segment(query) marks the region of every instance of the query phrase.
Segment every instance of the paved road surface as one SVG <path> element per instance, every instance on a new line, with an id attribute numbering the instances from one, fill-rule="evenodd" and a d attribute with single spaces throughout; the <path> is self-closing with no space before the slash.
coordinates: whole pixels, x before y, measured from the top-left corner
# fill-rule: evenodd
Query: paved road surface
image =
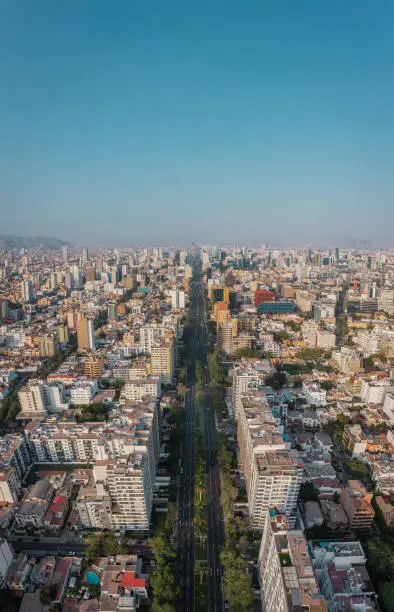
<path id="1" fill-rule="evenodd" d="M 195 414 L 196 402 L 195 379 L 197 341 L 196 328 L 196 300 L 194 296 L 191 303 L 193 333 L 191 340 L 191 351 L 187 375 L 185 399 L 185 418 L 183 448 L 183 457 L 181 468 L 178 502 L 178 523 L 177 528 L 178 558 L 178 569 L 180 592 L 180 600 L 177 607 L 180 612 L 192 612 L 194 608 L 194 519 L 194 492 L 195 470 Z"/>
<path id="2" fill-rule="evenodd" d="M 201 357 L 204 381 L 204 398 L 203 415 L 205 456 L 207 469 L 207 491 L 208 555 L 209 577 L 209 611 L 222 612 L 224 607 L 222 584 L 222 569 L 220 561 L 220 553 L 225 539 L 220 489 L 220 475 L 216 449 L 216 424 L 214 410 L 211 405 L 209 395 L 209 374 L 207 358 L 208 331 L 206 325 L 204 295 L 201 281 L 198 288 L 199 292 L 199 302 L 198 300 L 200 318 L 199 337 L 199 345 Z"/>

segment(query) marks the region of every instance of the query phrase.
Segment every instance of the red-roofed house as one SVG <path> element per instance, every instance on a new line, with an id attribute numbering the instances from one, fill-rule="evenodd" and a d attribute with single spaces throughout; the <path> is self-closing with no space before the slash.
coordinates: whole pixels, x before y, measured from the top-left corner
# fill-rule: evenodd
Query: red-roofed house
<path id="1" fill-rule="evenodd" d="M 45 515 L 44 520 L 44 524 L 46 528 L 52 531 L 60 531 L 64 523 L 69 507 L 69 502 L 67 497 L 62 495 L 55 495 Z"/>
<path id="2" fill-rule="evenodd" d="M 146 578 L 137 578 L 134 571 L 126 571 L 123 573 L 121 585 L 125 591 L 130 591 L 130 594 L 134 593 L 134 594 L 139 596 L 145 598 L 147 597 L 146 584 Z"/>

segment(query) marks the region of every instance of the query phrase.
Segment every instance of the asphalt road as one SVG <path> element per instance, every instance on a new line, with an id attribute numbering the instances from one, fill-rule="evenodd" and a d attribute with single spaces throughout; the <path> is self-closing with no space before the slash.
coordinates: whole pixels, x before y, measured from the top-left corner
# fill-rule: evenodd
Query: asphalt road
<path id="1" fill-rule="evenodd" d="M 194 558 L 195 554 L 194 543 L 194 492 L 195 470 L 195 424 L 196 402 L 195 377 L 196 369 L 197 340 L 196 327 L 196 299 L 194 298 L 191 305 L 192 315 L 192 325 L 193 333 L 191 341 L 191 352 L 187 375 L 185 399 L 185 415 L 183 449 L 183 453 L 179 483 L 177 536 L 178 552 L 177 558 L 180 593 L 180 598 L 177 608 L 180 612 L 192 612 L 194 608 Z"/>
<path id="2" fill-rule="evenodd" d="M 220 561 L 220 552 L 225 540 L 223 516 L 221 501 L 219 466 L 217 460 L 216 437 L 216 424 L 214 411 L 210 403 L 209 392 L 209 374 L 207 358 L 207 344 L 208 332 L 206 324 L 204 296 L 201 281 L 198 286 L 200 323 L 198 335 L 204 382 L 203 424 L 205 456 L 207 472 L 207 496 L 208 558 L 209 574 L 208 579 L 209 611 L 223 611 L 224 605 L 222 583 L 222 569 Z"/>

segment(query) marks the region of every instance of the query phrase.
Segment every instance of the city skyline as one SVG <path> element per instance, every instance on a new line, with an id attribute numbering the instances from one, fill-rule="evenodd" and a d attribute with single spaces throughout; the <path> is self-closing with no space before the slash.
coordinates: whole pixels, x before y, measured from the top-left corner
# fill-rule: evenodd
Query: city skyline
<path id="1" fill-rule="evenodd" d="M 177 1 L 164 3 L 120 2 L 115 6 L 99 1 L 93 7 L 72 2 L 62 6 L 45 1 L 39 10 L 25 2 L 3 6 L 1 19 L 2 93 L 0 105 L 3 139 L 0 149 L 2 193 L 1 202 L 4 231 L 15 234 L 55 235 L 75 243 L 108 244 L 127 234 L 147 243 L 269 242 L 280 244 L 341 243 L 347 236 L 364 239 L 375 245 L 391 246 L 390 227 L 394 219 L 391 197 L 394 186 L 391 171 L 394 162 L 393 139 L 393 4 L 333 1 L 323 9 L 313 3 L 277 5 L 227 2 L 224 9 L 201 1 L 194 8 Z"/>

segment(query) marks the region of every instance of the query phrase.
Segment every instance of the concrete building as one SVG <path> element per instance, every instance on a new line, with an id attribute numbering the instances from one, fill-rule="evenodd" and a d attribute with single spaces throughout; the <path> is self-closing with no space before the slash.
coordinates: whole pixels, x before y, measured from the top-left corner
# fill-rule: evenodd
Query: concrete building
<path id="1" fill-rule="evenodd" d="M 84 317 L 78 321 L 77 326 L 78 349 L 81 349 L 89 351 L 93 350 L 95 347 L 95 340 L 94 323 L 92 319 L 88 319 Z"/>
<path id="2" fill-rule="evenodd" d="M 248 501 L 248 508 L 252 526 L 256 530 L 263 529 L 269 507 L 274 507 L 289 518 L 290 524 L 294 526 L 298 495 L 303 471 L 303 463 L 298 457 L 297 453 L 288 451 L 282 436 L 278 430 L 277 425 L 265 396 L 257 392 L 253 395 L 242 397 L 241 408 L 238 415 L 237 437 L 240 451 L 239 456 L 245 478 Z"/>
<path id="3" fill-rule="evenodd" d="M 0 589 L 4 589 L 6 583 L 6 579 L 10 568 L 14 558 L 14 555 L 6 539 L 1 539 L 0 542 Z"/>
<path id="4" fill-rule="evenodd" d="M 46 417 L 47 413 L 45 408 L 44 385 L 43 381 L 37 380 L 32 380 L 26 385 L 22 387 L 20 391 L 18 391 L 18 398 L 21 409 L 20 413 L 18 414 L 18 418 L 23 419 L 27 418 L 38 419 L 42 419 Z"/>
<path id="5" fill-rule="evenodd" d="M 70 402 L 75 405 L 80 404 L 87 405 L 91 403 L 98 390 L 98 386 L 96 381 L 92 380 L 78 380 L 70 389 Z"/>
<path id="6" fill-rule="evenodd" d="M 185 307 L 185 292 L 178 289 L 175 289 L 170 291 L 171 303 L 173 309 L 184 309 Z"/>
<path id="7" fill-rule="evenodd" d="M 310 553 L 314 570 L 316 575 L 320 591 L 327 601 L 327 611 L 332 612 L 338 612 L 342 610 L 360 610 L 371 612 L 378 610 L 376 596 L 368 573 L 366 569 L 366 558 L 360 542 L 356 541 L 345 542 L 341 541 L 335 542 L 319 542 L 313 541 L 310 547 Z"/>
<path id="8" fill-rule="evenodd" d="M 174 382 L 175 368 L 175 340 L 167 339 L 159 345 L 153 346 L 151 350 L 151 368 L 153 376 L 159 377 L 162 385 L 171 384 Z"/>
<path id="9" fill-rule="evenodd" d="M 159 398 L 161 390 L 160 377 L 145 377 L 147 378 L 135 379 L 130 379 L 126 382 L 121 394 L 121 400 L 132 401 L 139 401 L 146 397 L 150 397 Z"/>
<path id="10" fill-rule="evenodd" d="M 319 384 L 316 382 L 304 382 L 302 387 L 306 399 L 309 404 L 313 404 L 317 406 L 326 406 L 326 390 L 320 388 Z"/>
<path id="11" fill-rule="evenodd" d="M 372 493 L 369 493 L 361 482 L 357 480 L 349 480 L 348 482 L 341 492 L 341 503 L 349 520 L 350 529 L 369 531 L 371 528 L 375 513 L 371 503 L 372 497 Z"/>
<path id="12" fill-rule="evenodd" d="M 222 321 L 218 326 L 218 346 L 220 351 L 226 355 L 232 355 L 234 351 L 233 348 L 233 326 L 231 321 Z"/>
<path id="13" fill-rule="evenodd" d="M 343 445 L 346 450 L 352 454 L 352 457 L 359 457 L 365 454 L 367 445 L 367 439 L 359 423 L 354 425 L 345 425 L 342 438 Z"/>
<path id="14" fill-rule="evenodd" d="M 302 531 L 290 531 L 286 517 L 278 515 L 275 510 L 268 511 L 264 527 L 258 561 L 258 572 L 261 589 L 261 603 L 263 612 L 295 612 L 299 610 L 318 612 L 324 612 L 327 608 L 324 598 L 320 595 L 308 550 L 307 543 Z"/>

